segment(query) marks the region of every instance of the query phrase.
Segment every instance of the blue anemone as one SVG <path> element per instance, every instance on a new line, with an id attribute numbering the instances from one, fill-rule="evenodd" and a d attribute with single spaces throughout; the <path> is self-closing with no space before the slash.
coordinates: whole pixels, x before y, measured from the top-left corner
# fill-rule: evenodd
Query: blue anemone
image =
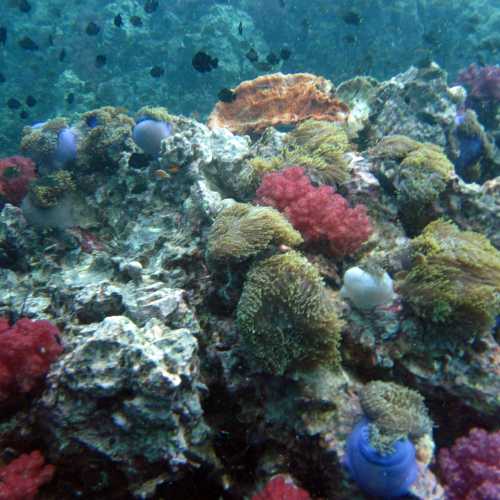
<path id="1" fill-rule="evenodd" d="M 378 451 L 370 444 L 369 433 L 369 423 L 368 419 L 364 419 L 355 426 L 348 439 L 345 462 L 351 476 L 365 493 L 378 497 L 389 498 L 395 498 L 406 494 L 418 475 L 418 469 L 415 457 L 416 453 L 414 445 L 407 439 L 402 439 L 395 442 L 391 453 L 383 454 Z"/>
<path id="2" fill-rule="evenodd" d="M 160 152 L 161 145 L 161 141 L 172 133 L 172 125 L 164 121 L 159 121 L 147 118 L 140 118 L 137 122 L 133 129 L 133 141 L 146 153 L 153 156 L 157 156 Z"/>

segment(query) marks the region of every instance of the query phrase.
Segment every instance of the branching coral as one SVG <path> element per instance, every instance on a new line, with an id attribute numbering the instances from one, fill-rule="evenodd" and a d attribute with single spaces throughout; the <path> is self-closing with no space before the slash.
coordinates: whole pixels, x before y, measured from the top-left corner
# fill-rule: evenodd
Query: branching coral
<path id="1" fill-rule="evenodd" d="M 328 242 L 330 250 L 334 255 L 343 256 L 355 252 L 368 239 L 372 232 L 372 226 L 364 205 L 358 205 L 353 208 L 349 208 L 347 200 L 340 195 L 335 193 L 332 187 L 328 186 L 314 187 L 301 167 L 289 167 L 280 172 L 268 174 L 263 178 L 261 185 L 257 191 L 257 201 L 262 204 L 271 206 L 283 212 L 293 225 L 303 236 L 306 241 L 323 241 Z"/>
<path id="2" fill-rule="evenodd" d="M 63 351 L 58 339 L 60 334 L 56 326 L 45 320 L 34 321 L 24 318 L 17 321 L 15 325 L 10 326 L 4 318 L 0 318 L 0 403 L 20 393 L 27 393 L 33 390 L 45 375 L 51 365 Z"/>
<path id="3" fill-rule="evenodd" d="M 252 496 L 251 500 L 310 500 L 311 497 L 307 491 L 297 486 L 289 475 L 279 474 L 270 479 L 262 490 Z"/>
<path id="4" fill-rule="evenodd" d="M 302 73 L 286 75 L 279 73 L 259 76 L 254 80 L 243 82 L 233 89 L 236 99 L 231 102 L 218 102 L 208 119 L 209 128 L 224 127 L 238 134 L 253 134 L 262 133 L 267 127 L 281 125 L 292 125 L 311 118 L 318 120 L 335 121 L 344 121 L 349 110 L 346 105 L 334 97 L 334 87 L 332 83 L 322 77 L 306 73 Z"/>
<path id="5" fill-rule="evenodd" d="M 500 498 L 500 431 L 489 433 L 482 429 L 475 428 L 470 431 L 469 435 L 458 439 L 451 449 L 441 449 L 439 455 L 439 467 L 446 486 L 446 499 L 451 500 L 480 500 Z"/>
<path id="6" fill-rule="evenodd" d="M 51 480 L 55 471 L 55 466 L 44 464 L 44 458 L 40 451 L 36 450 L 28 454 L 23 454 L 14 460 L 6 466 L 0 468 L 0 500 L 34 500 L 40 487 Z"/>
<path id="7" fill-rule="evenodd" d="M 500 303 L 500 254 L 483 235 L 470 231 L 462 231 L 452 223 L 441 220 L 436 220 L 428 225 L 420 236 L 411 241 L 411 247 L 413 265 L 401 285 L 400 289 L 406 301 L 417 315 L 424 319 L 430 327 L 435 326 L 435 331 L 456 337 L 469 338 L 489 331 L 494 322 Z"/>
<path id="8" fill-rule="evenodd" d="M 365 385 L 360 395 L 360 402 L 364 413 L 370 422 L 370 439 L 374 448 L 384 450 L 391 447 L 396 440 L 408 438 L 415 439 L 432 432 L 432 422 L 425 406 L 423 397 L 417 392 L 406 387 L 391 382 L 375 381 Z"/>
<path id="9" fill-rule="evenodd" d="M 35 165 L 30 159 L 18 156 L 0 159 L 0 198 L 4 198 L 6 201 L 15 205 L 19 205 L 28 191 L 29 183 L 36 178 Z"/>
<path id="10" fill-rule="evenodd" d="M 291 251 L 284 254 L 277 254 L 254 265 L 248 274 L 237 310 L 237 324 L 241 334 L 243 351 L 257 370 L 281 375 L 291 368 L 320 363 L 324 363 L 336 367 L 340 361 L 339 346 L 341 323 L 337 316 L 332 302 L 323 283 L 318 270 L 297 252 Z"/>
<path id="11" fill-rule="evenodd" d="M 258 254 L 273 244 L 278 245 L 283 244 L 292 247 L 299 245 L 303 241 L 301 236 L 279 212 L 269 207 L 255 207 L 248 204 L 237 203 L 220 211 L 215 221 L 208 236 L 207 255 L 208 260 L 214 262 L 238 262 Z"/>

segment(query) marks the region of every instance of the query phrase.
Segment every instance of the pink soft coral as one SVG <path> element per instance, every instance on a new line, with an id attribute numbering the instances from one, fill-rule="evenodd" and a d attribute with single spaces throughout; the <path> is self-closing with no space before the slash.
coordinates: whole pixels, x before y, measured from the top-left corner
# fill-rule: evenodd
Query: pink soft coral
<path id="1" fill-rule="evenodd" d="M 257 191 L 257 203 L 272 206 L 285 214 L 295 228 L 300 231 L 304 238 L 308 241 L 327 241 L 333 254 L 343 256 L 355 252 L 369 237 L 373 230 L 372 226 L 364 205 L 360 205 L 350 208 L 346 200 L 329 186 L 314 187 L 302 167 L 289 167 L 281 171 L 265 175 L 260 186 Z"/>
<path id="2" fill-rule="evenodd" d="M 5 318 L 0 318 L 0 403 L 5 401 L 17 393 L 27 393 L 34 389 L 47 372 L 52 362 L 56 360 L 63 350 L 59 342 L 59 331 L 56 326 L 45 320 L 32 321 L 26 318 L 19 319 L 11 328 Z"/>
<path id="3" fill-rule="evenodd" d="M 14 205 L 19 205 L 26 194 L 27 194 L 29 183 L 36 178 L 35 165 L 29 158 L 18 156 L 11 157 L 0 159 L 0 194 L 10 203 Z"/>
<path id="4" fill-rule="evenodd" d="M 52 479 L 55 469 L 54 465 L 44 465 L 44 456 L 37 450 L 28 454 L 24 454 L 19 457 L 6 466 L 0 468 L 0 500 L 33 500 L 41 486 Z"/>
<path id="5" fill-rule="evenodd" d="M 489 433 L 482 429 L 475 428 L 470 431 L 468 436 L 459 438 L 451 449 L 441 449 L 439 455 L 439 464 L 442 476 L 445 483 L 448 500 L 492 500 L 500 498 L 500 431 Z"/>
<path id="6" fill-rule="evenodd" d="M 311 497 L 307 491 L 296 486 L 292 478 L 287 475 L 279 474 L 269 480 L 263 490 L 253 495 L 251 500 L 310 500 Z"/>

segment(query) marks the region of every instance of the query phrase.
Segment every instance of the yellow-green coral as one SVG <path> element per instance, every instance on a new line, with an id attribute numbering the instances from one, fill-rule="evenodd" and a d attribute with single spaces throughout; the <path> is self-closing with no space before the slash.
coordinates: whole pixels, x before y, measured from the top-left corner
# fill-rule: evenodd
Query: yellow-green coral
<path id="1" fill-rule="evenodd" d="M 462 231 L 454 224 L 440 219 L 429 224 L 420 236 L 412 240 L 411 247 L 413 266 L 402 283 L 401 291 L 406 301 L 418 316 L 422 317 L 437 332 L 460 338 L 471 338 L 486 332 L 490 329 L 500 306 L 500 252 L 493 247 L 484 235 L 470 231 Z"/>
<path id="2" fill-rule="evenodd" d="M 214 262 L 238 262 L 254 256 L 266 249 L 272 244 L 277 245 L 283 244 L 291 247 L 299 245 L 303 241 L 301 236 L 277 210 L 267 207 L 258 207 L 241 203 L 236 203 L 231 206 L 222 210 L 217 217 L 208 236 L 207 255 L 208 260 Z"/>
<path id="3" fill-rule="evenodd" d="M 79 172 L 97 171 L 108 170 L 116 167 L 123 151 L 127 151 L 127 145 L 132 143 L 132 129 L 135 121 L 127 115 L 124 108 L 106 106 L 83 114 L 78 126 L 82 136 L 78 149 L 77 166 Z M 95 126 L 89 129 L 88 124 L 91 119 L 95 119 Z"/>
<path id="4" fill-rule="evenodd" d="M 38 165 L 51 164 L 58 144 L 58 140 L 59 132 L 68 126 L 66 118 L 58 117 L 48 121 L 40 127 L 25 127 L 23 130 L 20 147 L 23 153 L 33 159 Z"/>
<path id="5" fill-rule="evenodd" d="M 400 218 L 407 232 L 411 235 L 417 234 L 432 220 L 436 218 L 436 212 L 434 205 L 445 190 L 454 173 L 454 168 L 440 147 L 429 143 L 420 143 L 405 136 L 395 135 L 382 139 L 377 146 L 370 151 L 372 156 L 386 160 L 392 160 L 398 163 L 394 168 L 395 172 L 393 180 Z"/>
<path id="6" fill-rule="evenodd" d="M 281 375 L 290 369 L 322 363 L 336 368 L 340 362 L 339 348 L 341 323 L 336 314 L 333 303 L 316 268 L 305 258 L 294 250 L 283 254 L 277 254 L 254 265 L 249 271 L 237 309 L 237 324 L 241 335 L 243 351 L 256 370 Z"/>
<path id="7" fill-rule="evenodd" d="M 172 120 L 172 116 L 168 112 L 166 108 L 162 107 L 157 107 L 143 106 L 136 114 L 136 119 L 148 118 L 153 120 L 160 121 L 170 122 Z"/>
<path id="8" fill-rule="evenodd" d="M 49 208 L 58 204 L 59 202 L 67 193 L 76 189 L 75 184 L 71 175 L 67 170 L 60 170 L 52 174 L 48 175 L 33 182 L 30 187 L 29 196 L 34 205 L 40 208 Z"/>
<path id="9" fill-rule="evenodd" d="M 308 120 L 298 125 L 287 137 L 285 146 L 279 155 L 269 158 L 257 157 L 249 161 L 246 182 L 254 192 L 263 176 L 267 173 L 279 170 L 287 165 L 298 165 L 304 168 L 314 180 L 323 183 L 343 183 L 350 179 L 349 167 L 343 156 L 349 148 L 348 138 L 344 129 L 338 124 L 330 122 L 312 120 Z"/>
<path id="10" fill-rule="evenodd" d="M 371 156 L 383 159 L 391 159 L 401 161 L 411 152 L 417 149 L 421 146 L 421 143 L 403 135 L 393 135 L 382 138 L 377 145 L 369 151 Z"/>
<path id="11" fill-rule="evenodd" d="M 375 381 L 365 385 L 360 394 L 360 402 L 364 413 L 370 421 L 370 439 L 372 446 L 383 452 L 391 448 L 395 441 L 405 438 L 417 439 L 427 433 L 432 433 L 432 423 L 422 397 L 418 392 L 403 386 L 391 382 Z"/>

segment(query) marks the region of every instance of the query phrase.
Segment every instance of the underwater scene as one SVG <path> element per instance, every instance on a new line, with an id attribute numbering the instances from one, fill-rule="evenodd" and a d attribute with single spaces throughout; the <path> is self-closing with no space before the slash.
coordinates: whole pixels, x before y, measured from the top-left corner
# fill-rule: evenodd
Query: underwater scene
<path id="1" fill-rule="evenodd" d="M 500 1 L 494 0 L 0 0 L 0 500 L 386 500 L 500 500 Z"/>

